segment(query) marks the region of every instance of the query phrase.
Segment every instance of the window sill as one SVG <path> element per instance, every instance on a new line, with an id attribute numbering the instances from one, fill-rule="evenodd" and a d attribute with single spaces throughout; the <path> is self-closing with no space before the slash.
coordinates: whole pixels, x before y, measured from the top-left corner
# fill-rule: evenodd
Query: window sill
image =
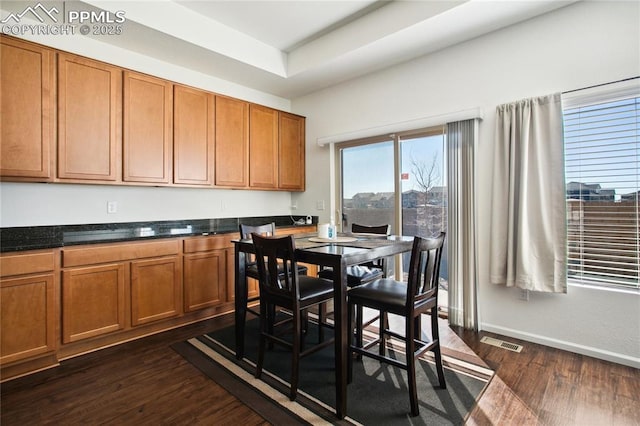
<path id="1" fill-rule="evenodd" d="M 617 286 L 611 285 L 597 284 L 587 281 L 569 278 L 567 281 L 568 287 L 577 287 L 603 291 L 624 293 L 627 294 L 640 295 L 640 289 L 628 288 Z"/>

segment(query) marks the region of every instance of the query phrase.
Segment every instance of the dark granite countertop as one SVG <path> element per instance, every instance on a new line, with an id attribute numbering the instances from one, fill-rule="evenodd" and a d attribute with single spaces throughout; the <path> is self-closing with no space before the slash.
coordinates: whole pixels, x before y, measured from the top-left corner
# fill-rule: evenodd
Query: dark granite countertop
<path id="1" fill-rule="evenodd" d="M 9 252 L 62 247 L 75 245 L 144 240 L 188 236 L 211 235 L 238 232 L 240 223 L 255 225 L 274 222 L 277 227 L 290 227 L 297 226 L 294 222 L 307 216 L 290 216 L 273 216 L 209 219 L 195 219 L 164 221 L 91 224 L 15 227 L 0 228 L 0 252 Z M 318 217 L 314 216 L 312 220 L 312 224 L 317 224 Z"/>

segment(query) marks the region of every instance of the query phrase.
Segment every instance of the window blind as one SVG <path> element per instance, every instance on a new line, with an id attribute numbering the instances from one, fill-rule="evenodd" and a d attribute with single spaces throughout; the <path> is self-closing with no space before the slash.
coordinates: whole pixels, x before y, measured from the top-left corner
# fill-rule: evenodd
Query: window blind
<path id="1" fill-rule="evenodd" d="M 639 225 L 639 210 L 640 118 L 640 91 L 636 82 L 629 91 L 621 94 L 619 90 L 607 100 L 606 94 L 594 97 L 592 93 L 580 100 L 580 96 L 572 95 L 571 99 L 563 103 L 565 152 L 565 171 L 567 194 L 567 208 L 568 278 L 592 284 L 639 289 L 640 238 Z"/>

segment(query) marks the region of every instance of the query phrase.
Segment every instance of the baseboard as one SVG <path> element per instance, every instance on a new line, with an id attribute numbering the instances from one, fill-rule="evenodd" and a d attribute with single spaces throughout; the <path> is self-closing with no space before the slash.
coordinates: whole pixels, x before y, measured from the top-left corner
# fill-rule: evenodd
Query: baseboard
<path id="1" fill-rule="evenodd" d="M 481 330 L 498 334 L 559 349 L 592 357 L 640 369 L 640 358 L 630 356 L 600 349 L 593 347 L 582 345 L 534 334 L 486 323 L 481 323 Z"/>

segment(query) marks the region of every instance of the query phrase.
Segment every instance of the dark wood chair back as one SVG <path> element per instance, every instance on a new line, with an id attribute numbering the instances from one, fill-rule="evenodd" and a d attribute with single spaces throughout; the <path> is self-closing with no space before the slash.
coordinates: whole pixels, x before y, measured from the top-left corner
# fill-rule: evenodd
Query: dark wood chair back
<path id="1" fill-rule="evenodd" d="M 240 239 L 250 239 L 252 234 L 254 233 L 265 236 L 275 236 L 275 223 L 272 222 L 267 224 L 259 225 L 253 225 L 241 224 L 239 225 L 240 235 Z"/>
<path id="2" fill-rule="evenodd" d="M 390 235 L 390 227 L 388 224 L 375 226 L 371 226 L 352 223 L 351 228 L 351 233 L 366 233 L 371 234 Z"/>
<path id="3" fill-rule="evenodd" d="M 293 237 L 291 235 L 280 237 L 265 237 L 254 233 L 252 236 L 256 253 L 256 261 L 260 278 L 260 291 L 262 295 L 272 296 L 279 298 L 289 298 L 293 302 L 299 299 L 299 289 L 298 282 L 297 263 L 295 259 L 295 245 Z"/>
<path id="4" fill-rule="evenodd" d="M 437 303 L 437 298 L 440 270 L 440 266 L 443 250 L 445 235 L 444 231 L 437 237 L 428 239 L 419 237 L 414 238 L 408 274 L 407 296 L 408 306 L 411 306 L 427 304 L 431 305 Z"/>

